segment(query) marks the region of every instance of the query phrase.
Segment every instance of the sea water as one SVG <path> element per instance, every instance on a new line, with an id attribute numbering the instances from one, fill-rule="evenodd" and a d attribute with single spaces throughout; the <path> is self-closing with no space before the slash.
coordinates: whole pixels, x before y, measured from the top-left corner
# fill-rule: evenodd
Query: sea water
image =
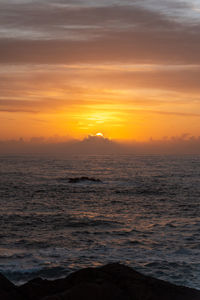
<path id="1" fill-rule="evenodd" d="M 0 156 L 0 272 L 7 276 L 12 281 L 19 284 L 37 276 L 50 279 L 63 277 L 71 272 L 84 267 L 101 265 L 111 262 L 120 262 L 130 266 L 141 272 L 176 284 L 183 285 L 200 289 L 200 156 L 134 156 L 101 155 L 93 156 L 51 157 L 27 156 Z M 69 183 L 69 178 L 75 178 L 85 176 L 101 180 L 101 182 L 89 181 Z"/>

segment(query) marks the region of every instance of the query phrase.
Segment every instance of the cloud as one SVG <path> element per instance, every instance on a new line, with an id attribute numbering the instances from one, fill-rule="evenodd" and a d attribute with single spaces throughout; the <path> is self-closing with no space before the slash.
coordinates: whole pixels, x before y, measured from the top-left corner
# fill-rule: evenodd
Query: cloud
<path id="1" fill-rule="evenodd" d="M 26 131 L 26 137 L 36 133 L 38 129 L 43 127 L 43 134 L 56 133 L 68 128 L 77 136 L 83 136 L 84 132 L 88 133 L 92 126 L 116 126 L 120 124 L 121 136 L 132 128 L 146 137 L 154 130 L 155 137 L 160 129 L 159 136 L 173 130 L 178 134 L 187 129 L 187 117 L 192 120 L 188 126 L 195 135 L 198 130 L 200 91 L 199 81 L 200 69 L 200 21 L 196 17 L 198 12 L 193 12 L 192 7 L 194 1 L 125 0 L 120 2 L 116 0 L 99 1 L 39 0 L 0 0 L 0 110 L 3 116 L 9 117 L 9 113 L 15 114 L 16 122 L 4 122 L 4 135 L 14 136 L 12 130 L 14 125 L 20 133 Z M 29 115 L 21 117 L 20 113 L 37 113 L 40 120 L 51 122 L 51 126 L 40 126 L 30 119 Z M 23 122 L 29 123 L 29 128 L 24 129 Z M 101 118 L 105 111 L 106 115 L 102 122 Z M 112 114 L 116 117 L 113 123 Z M 83 124 L 79 126 L 80 119 Z"/>
<path id="2" fill-rule="evenodd" d="M 182 66 L 183 67 L 148 66 L 118 66 L 114 65 L 94 66 L 52 66 L 51 67 L 42 65 L 31 67 L 30 65 L 25 68 L 20 66 L 13 68 L 3 68 L 0 72 L 0 110 L 6 112 L 55 113 L 62 111 L 76 109 L 76 111 L 87 110 L 106 110 L 123 112 L 124 111 L 131 111 L 147 113 L 172 114 L 179 116 L 198 116 L 197 110 L 200 100 L 199 93 L 200 89 L 199 85 L 200 67 Z"/>
<path id="3" fill-rule="evenodd" d="M 166 25 L 170 28 L 174 28 L 175 23 L 171 20 L 169 20 L 158 12 L 152 11 L 144 7 L 129 5 L 117 5 L 95 6 L 90 5 L 85 7 L 77 5 L 75 6 L 63 6 L 52 3 L 38 3 L 19 4 L 15 5 L 8 4 L 0 6 L 3 10 L 0 23 L 4 26 L 14 23 L 21 29 L 24 27 L 34 30 L 42 31 L 44 28 L 47 32 L 52 30 L 56 32 L 56 28 L 62 31 L 62 27 L 73 26 L 77 26 L 78 31 L 82 26 L 99 26 L 103 29 L 110 28 L 123 28 L 123 26 L 134 26 L 139 25 L 149 30 L 159 24 L 163 30 Z"/>
<path id="4" fill-rule="evenodd" d="M 158 33 L 149 34 L 146 32 L 136 32 L 127 31 L 119 34 L 114 32 L 105 33 L 104 37 L 99 38 L 95 40 L 85 41 L 63 41 L 61 40 L 33 41 L 10 39 L 0 39 L 0 64 L 22 64 L 26 63 L 41 64 L 62 64 L 85 63 L 128 63 L 137 64 L 141 63 L 172 64 L 200 64 L 200 56 L 199 58 L 200 47 L 199 28 L 196 33 L 190 34 L 184 31 L 177 33 L 166 34 Z"/>
<path id="5" fill-rule="evenodd" d="M 33 114 L 38 113 L 40 112 L 35 110 L 30 110 L 21 108 L 15 109 L 17 108 L 0 108 L 0 112 L 11 113 L 29 113 Z"/>
<path id="6" fill-rule="evenodd" d="M 141 71 L 139 68 L 134 71 L 134 66 L 127 68 L 125 66 L 120 69 L 110 70 L 88 70 L 88 75 L 85 71 L 85 77 L 92 82 L 97 85 L 105 88 L 108 84 L 110 88 L 117 89 L 132 89 L 136 88 L 155 89 L 172 91 L 198 94 L 200 90 L 199 80 L 200 74 L 200 66 L 181 66 L 183 67 L 174 66 L 170 68 L 170 66 L 162 66 L 151 65 L 142 67 L 141 65 Z"/>
<path id="7" fill-rule="evenodd" d="M 183 64 L 200 64 L 200 38 L 199 34 L 200 28 L 200 23 L 189 23 L 182 20 L 174 20 L 170 15 L 158 10 L 152 9 L 144 3 L 144 7 L 137 5 L 109 5 L 101 7 L 95 6 L 82 7 L 80 6 L 59 6 L 52 3 L 48 4 L 35 2 L 27 4 L 7 5 L 5 3 L 1 5 L 1 24 L 4 29 L 4 33 L 0 41 L 0 63 L 10 63 L 14 64 L 21 63 L 32 63 L 57 64 L 117 62 L 130 63 L 159 63 L 166 64 L 170 63 Z M 15 33 L 16 38 L 6 38 L 6 31 L 8 37 L 10 31 Z"/>
<path id="8" fill-rule="evenodd" d="M 16 140 L 0 141 L 0 154 L 13 154 L 26 153 L 52 154 L 65 155 L 88 154 L 158 154 L 200 154 L 200 137 L 195 137 L 188 134 L 182 134 L 184 135 L 156 140 L 150 139 L 148 142 L 142 142 L 132 141 L 128 143 L 114 141 L 106 139 L 94 138 L 87 138 L 81 141 L 75 140 L 70 140 L 66 141 L 64 137 L 54 137 L 47 139 L 43 137 L 34 137 L 27 141 L 22 138 Z"/>
<path id="9" fill-rule="evenodd" d="M 191 113 L 187 112 L 189 113 L 179 112 L 169 111 L 153 110 L 133 110 L 136 112 L 142 113 L 146 113 L 164 115 L 180 117 L 195 117 L 200 118 L 200 113 Z"/>
<path id="10" fill-rule="evenodd" d="M 93 89 L 93 87 L 97 87 L 107 89 L 133 89 L 138 88 L 155 89 L 172 91 L 196 94 L 198 94 L 200 90 L 199 80 L 200 74 L 200 66 L 169 66 L 157 65 L 139 66 L 113 65 L 88 65 L 84 66 L 79 65 L 65 66 L 59 65 L 50 67 L 45 65 L 39 66 L 34 68 L 30 66 L 27 69 L 23 70 L 22 66 L 18 66 L 15 71 L 9 69 L 8 71 L 4 70 L 0 74 L 0 82 L 1 96 L 18 95 L 23 95 L 28 96 L 31 92 L 36 94 L 44 90 L 63 90 L 67 93 L 76 91 L 77 95 Z"/>

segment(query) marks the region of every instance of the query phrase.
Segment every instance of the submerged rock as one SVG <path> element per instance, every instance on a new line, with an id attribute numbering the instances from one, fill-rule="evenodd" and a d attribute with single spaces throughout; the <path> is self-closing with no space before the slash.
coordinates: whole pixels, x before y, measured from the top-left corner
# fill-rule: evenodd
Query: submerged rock
<path id="1" fill-rule="evenodd" d="M 78 183 L 86 181 L 95 182 L 100 182 L 98 183 L 103 182 L 99 179 L 96 179 L 91 177 L 83 176 L 82 177 L 70 178 L 69 178 L 68 182 L 71 183 Z"/>
<path id="2" fill-rule="evenodd" d="M 31 281 L 17 288 L 4 277 L 0 275 L 0 299 L 5 300 L 82 300 L 163 300 L 200 300 L 200 291 L 184 287 L 174 285 L 167 282 L 149 277 L 141 274 L 135 271 L 132 268 L 117 263 L 95 268 L 88 268 L 75 272 L 64 279 L 60 279 L 52 281 L 47 280 L 43 280 L 39 278 Z"/>

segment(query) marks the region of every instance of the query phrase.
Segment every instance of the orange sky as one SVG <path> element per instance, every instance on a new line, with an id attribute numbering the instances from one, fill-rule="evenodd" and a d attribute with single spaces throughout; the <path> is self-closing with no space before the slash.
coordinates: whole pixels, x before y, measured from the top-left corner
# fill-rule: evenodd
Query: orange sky
<path id="1" fill-rule="evenodd" d="M 110 139 L 146 141 L 151 138 L 162 139 L 167 136 L 180 136 L 187 133 L 198 138 L 200 131 L 200 58 L 199 13 L 200 1 L 185 1 L 182 5 L 177 1 L 165 1 L 164 5 L 157 1 L 125 1 L 123 5 L 119 5 L 113 0 L 97 2 L 66 1 L 64 5 L 62 1 L 15 1 L 0 1 L 0 17 L 1 21 L 0 40 L 0 140 L 17 139 L 22 136 L 26 139 L 36 136 L 50 137 L 56 135 L 64 137 L 81 139 L 88 135 L 100 132 Z"/>

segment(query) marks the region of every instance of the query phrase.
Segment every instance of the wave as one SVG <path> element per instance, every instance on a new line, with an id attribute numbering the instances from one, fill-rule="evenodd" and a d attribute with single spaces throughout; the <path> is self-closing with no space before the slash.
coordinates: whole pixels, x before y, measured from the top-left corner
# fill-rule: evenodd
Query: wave
<path id="1" fill-rule="evenodd" d="M 10 269 L 1 269 L 0 267 L 0 273 L 1 273 L 9 279 L 9 280 L 18 285 L 20 285 L 32 279 L 39 277 L 46 279 L 55 279 L 62 278 L 69 274 L 69 273 L 73 270 L 64 268 L 64 267 L 57 266 L 55 267 L 48 267 L 50 268 L 44 267 L 35 267 L 23 270 L 25 269 L 17 269 L 17 268 L 12 270 Z"/>

